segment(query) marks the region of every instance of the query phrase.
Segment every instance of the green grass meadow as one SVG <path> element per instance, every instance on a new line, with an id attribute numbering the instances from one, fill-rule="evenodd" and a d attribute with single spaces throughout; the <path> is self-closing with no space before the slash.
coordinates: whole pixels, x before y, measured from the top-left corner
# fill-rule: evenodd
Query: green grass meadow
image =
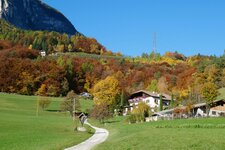
<path id="1" fill-rule="evenodd" d="M 225 88 L 221 88 L 220 90 L 219 88 L 219 92 L 220 94 L 217 99 L 225 99 Z"/>
<path id="2" fill-rule="evenodd" d="M 80 143 L 93 135 L 86 132 L 77 132 L 73 131 L 75 124 L 68 113 L 58 112 L 62 98 L 49 98 L 51 102 L 50 106 L 46 109 L 47 111 L 39 110 L 38 116 L 36 116 L 37 102 L 38 97 L 34 96 L 24 96 L 13 94 L 8 94 L 0 93 L 0 150 L 59 150 Z M 128 124 L 126 121 L 126 117 L 114 117 L 103 125 L 96 121 L 90 120 L 91 123 L 109 130 L 109 136 L 107 140 L 93 149 L 99 150 L 150 150 L 148 149 L 157 150 L 225 150 L 225 118 L 214 118 L 192 119 L 165 121 L 152 122 L 146 123 Z M 93 101 L 82 99 L 80 100 L 81 106 L 81 110 L 85 111 L 93 106 Z M 225 90 L 221 88 L 220 92 L 222 93 L 220 98 L 223 98 Z"/>
<path id="3" fill-rule="evenodd" d="M 106 142 L 101 144 L 94 149 L 99 150 L 225 150 L 225 118 L 221 118 L 189 119 L 183 120 L 163 121 L 143 123 L 134 124 L 130 124 L 126 123 L 124 117 L 116 117 L 110 122 L 103 126 L 108 129 L 110 133 L 109 137 Z"/>
<path id="4" fill-rule="evenodd" d="M 106 142 L 101 144 L 94 149 L 98 150 L 225 150 L 225 118 L 205 118 L 191 119 L 164 121 L 151 122 L 134 124 L 128 124 L 126 121 L 126 117 L 116 117 L 108 121 L 105 125 L 100 124 L 96 121 L 92 121 L 92 123 L 102 127 L 108 129 L 110 134 Z M 225 99 L 225 88 L 222 88 L 219 90 L 220 94 L 217 99 Z"/>
<path id="5" fill-rule="evenodd" d="M 38 116 L 36 116 L 37 105 L 37 97 L 33 96 L 24 96 L 12 94 L 6 94 L 0 93 L 0 149 L 3 150 L 56 150 L 65 148 L 79 143 L 92 136 L 92 134 L 73 131 L 75 124 L 69 115 L 66 113 L 50 111 L 45 111 L 39 110 Z M 52 102 L 47 110 L 59 110 L 60 102 L 63 98 L 50 98 Z M 83 101 L 82 99 L 81 103 L 82 109 L 86 109 L 90 107 L 92 102 L 88 101 L 89 100 Z"/>

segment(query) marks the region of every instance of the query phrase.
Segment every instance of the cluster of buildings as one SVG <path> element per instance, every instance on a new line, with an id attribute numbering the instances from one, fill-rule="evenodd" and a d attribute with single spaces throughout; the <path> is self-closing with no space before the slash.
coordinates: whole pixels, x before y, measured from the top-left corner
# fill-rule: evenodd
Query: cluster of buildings
<path id="1" fill-rule="evenodd" d="M 126 114 L 130 111 L 131 111 L 141 102 L 143 102 L 147 104 L 150 108 L 152 112 L 155 112 L 158 107 L 159 109 L 160 105 L 160 94 L 155 92 L 151 92 L 143 90 L 141 90 L 136 92 L 135 92 L 130 95 L 128 102 L 129 102 L 129 106 L 125 108 L 125 110 L 124 114 Z M 166 108 L 168 108 L 171 102 L 171 96 L 170 96 L 166 94 L 161 94 L 162 98 L 163 107 Z"/>
<path id="2" fill-rule="evenodd" d="M 216 100 L 212 102 L 208 105 L 206 103 L 202 103 L 194 104 L 190 106 L 183 106 L 172 108 L 169 107 L 172 101 L 171 96 L 166 94 L 161 94 L 155 92 L 151 92 L 143 90 L 141 90 L 131 94 L 128 101 L 130 106 L 126 106 L 124 110 L 123 115 L 125 115 L 132 111 L 140 102 L 144 102 L 145 103 L 149 106 L 152 113 L 152 114 L 153 115 L 148 118 L 146 118 L 146 121 L 156 121 L 159 119 L 169 119 L 178 118 L 199 117 L 203 117 L 207 116 L 207 110 L 209 110 L 208 114 L 210 117 L 214 117 L 225 116 L 225 100 Z M 163 111 L 158 111 L 160 106 L 160 94 L 162 98 Z M 206 108 L 209 107 L 208 109 Z"/>

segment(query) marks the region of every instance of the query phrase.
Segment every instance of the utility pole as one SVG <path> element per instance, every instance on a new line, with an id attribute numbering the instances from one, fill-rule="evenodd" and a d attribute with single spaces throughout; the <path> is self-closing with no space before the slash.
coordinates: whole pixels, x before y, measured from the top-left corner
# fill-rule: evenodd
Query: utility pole
<path id="1" fill-rule="evenodd" d="M 156 48 L 157 44 L 156 41 L 156 32 L 154 32 L 153 35 L 153 45 L 152 52 L 155 53 L 156 53 Z"/>
<path id="2" fill-rule="evenodd" d="M 75 120 L 75 98 L 74 96 L 73 103 L 73 120 Z"/>
<path id="3" fill-rule="evenodd" d="M 38 117 L 39 111 L 39 95 L 37 98 L 37 102 L 36 106 L 37 104 L 36 113 L 36 117 Z"/>

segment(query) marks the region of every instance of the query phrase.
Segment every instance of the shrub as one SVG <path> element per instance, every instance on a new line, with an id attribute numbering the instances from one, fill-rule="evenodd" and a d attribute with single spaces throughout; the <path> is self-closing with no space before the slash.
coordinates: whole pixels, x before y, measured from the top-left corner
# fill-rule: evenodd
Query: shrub
<path id="1" fill-rule="evenodd" d="M 91 114 L 91 117 L 98 120 L 102 123 L 104 123 L 104 121 L 112 117 L 113 117 L 113 115 L 107 104 L 108 103 L 102 103 L 98 105 L 94 105 L 94 107 Z"/>
<path id="2" fill-rule="evenodd" d="M 132 111 L 130 116 L 128 117 L 127 121 L 130 123 L 144 122 L 145 121 L 145 117 L 148 117 L 149 116 L 150 108 L 146 103 L 142 102 L 140 103 L 139 103 L 137 107 L 132 110 L 134 111 Z"/>
<path id="3" fill-rule="evenodd" d="M 129 115 L 128 119 L 127 117 L 127 122 L 132 123 L 136 123 L 136 115 L 134 114 L 130 114 L 132 115 Z"/>
<path id="4" fill-rule="evenodd" d="M 74 91 L 69 91 L 71 92 L 68 92 L 66 97 L 61 103 L 61 109 L 65 111 L 69 111 L 72 118 L 73 115 L 73 111 L 79 111 L 80 109 L 80 103 L 78 98 L 76 98 L 76 93 L 75 95 Z M 75 109 L 74 107 L 75 105 Z"/>
<path id="5" fill-rule="evenodd" d="M 39 107 L 43 108 L 41 109 L 43 110 L 49 106 L 51 102 L 47 97 L 41 97 L 38 102 Z"/>

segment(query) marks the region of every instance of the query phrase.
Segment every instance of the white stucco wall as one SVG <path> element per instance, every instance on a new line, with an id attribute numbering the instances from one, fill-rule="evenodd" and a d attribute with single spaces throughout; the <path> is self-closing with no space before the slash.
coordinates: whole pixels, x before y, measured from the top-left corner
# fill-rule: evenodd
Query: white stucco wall
<path id="1" fill-rule="evenodd" d="M 143 98 L 143 102 L 145 102 L 148 106 L 149 104 L 150 109 L 151 108 L 159 107 L 159 99 L 155 99 L 152 97 L 148 97 L 144 99 Z"/>
<path id="2" fill-rule="evenodd" d="M 131 109 L 130 107 L 131 112 L 134 108 L 136 106 L 142 101 L 148 105 L 151 109 L 152 112 L 155 112 L 155 108 L 159 108 L 160 106 L 160 99 L 158 98 L 151 97 L 147 97 L 145 98 L 144 98 L 140 101 L 138 102 L 130 103 Z M 165 105 L 165 102 L 162 104 Z"/>
<path id="3" fill-rule="evenodd" d="M 154 108 L 157 107 L 159 107 L 160 101 L 159 99 L 156 99 L 152 97 L 148 97 L 141 100 L 143 101 L 143 102 L 147 104 L 151 109 L 152 107 L 152 111 L 154 112 Z M 133 106 L 133 107 L 131 107 L 131 111 L 132 111 L 134 106 L 137 106 L 139 103 L 140 102 L 138 102 L 130 104 L 130 106 Z"/>

